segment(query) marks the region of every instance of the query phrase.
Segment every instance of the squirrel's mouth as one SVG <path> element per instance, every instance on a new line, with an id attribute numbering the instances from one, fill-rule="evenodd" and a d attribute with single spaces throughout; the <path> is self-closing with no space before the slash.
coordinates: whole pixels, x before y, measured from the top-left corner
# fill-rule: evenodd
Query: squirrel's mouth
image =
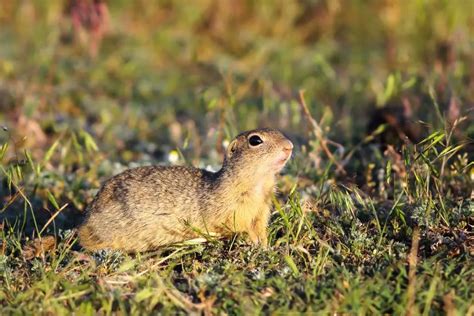
<path id="1" fill-rule="evenodd" d="M 291 156 L 291 152 L 288 154 L 284 153 L 286 154 L 284 156 L 280 156 L 276 161 L 275 166 L 278 172 L 279 171 L 285 166 L 287 162 L 290 158 Z"/>

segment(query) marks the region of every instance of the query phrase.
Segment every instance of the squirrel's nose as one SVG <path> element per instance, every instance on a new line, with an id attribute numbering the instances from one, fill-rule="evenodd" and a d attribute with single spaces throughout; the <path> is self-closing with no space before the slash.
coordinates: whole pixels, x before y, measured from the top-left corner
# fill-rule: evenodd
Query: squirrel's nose
<path id="1" fill-rule="evenodd" d="M 283 151 L 288 154 L 290 154 L 292 151 L 294 146 L 293 145 L 291 142 L 289 142 L 283 147 Z"/>

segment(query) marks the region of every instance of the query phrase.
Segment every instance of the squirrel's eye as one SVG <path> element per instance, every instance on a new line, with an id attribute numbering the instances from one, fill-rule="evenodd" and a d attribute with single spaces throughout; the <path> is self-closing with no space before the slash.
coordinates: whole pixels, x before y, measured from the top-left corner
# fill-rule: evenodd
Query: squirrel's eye
<path id="1" fill-rule="evenodd" d="M 251 146 L 257 146 L 263 143 L 263 141 L 259 136 L 255 135 L 254 135 L 250 137 L 248 141 Z"/>

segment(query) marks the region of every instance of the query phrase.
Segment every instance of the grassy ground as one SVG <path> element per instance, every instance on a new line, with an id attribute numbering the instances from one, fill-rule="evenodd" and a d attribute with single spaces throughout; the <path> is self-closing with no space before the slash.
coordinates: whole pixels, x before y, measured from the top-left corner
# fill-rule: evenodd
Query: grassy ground
<path id="1" fill-rule="evenodd" d="M 241 314 L 303 312 L 362 314 L 474 314 L 474 204 L 472 200 L 473 169 L 474 45 L 474 5 L 468 1 L 241 1 L 175 1 L 115 1 L 110 5 L 111 25 L 95 58 L 90 38 L 73 42 L 70 21 L 64 17 L 61 1 L 0 1 L 0 125 L 0 204 L 0 314 L 89 314 L 168 313 Z M 78 246 L 73 227 L 103 180 L 129 167 L 156 163 L 219 167 L 224 143 L 241 130 L 261 126 L 277 127 L 286 132 L 296 145 L 295 155 L 279 180 L 279 190 L 269 228 L 270 249 L 252 248 L 241 236 L 199 244 L 174 245 L 151 253 L 132 255 L 115 252 L 87 253 Z"/>

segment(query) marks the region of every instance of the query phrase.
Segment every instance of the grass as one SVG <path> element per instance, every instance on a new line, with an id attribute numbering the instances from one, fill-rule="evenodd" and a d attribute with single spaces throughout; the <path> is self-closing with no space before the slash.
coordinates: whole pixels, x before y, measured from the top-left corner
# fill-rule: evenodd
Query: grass
<path id="1" fill-rule="evenodd" d="M 474 256 L 473 152 L 473 6 L 465 1 L 353 2 L 326 1 L 236 2 L 235 6 L 214 0 L 181 4 L 174 2 L 118 1 L 110 4 L 111 26 L 96 57 L 90 57 L 90 43 L 67 42 L 72 32 L 69 21 L 62 16 L 62 2 L 0 2 L 0 124 L 1 223 L 0 260 L 0 314 L 147 314 L 152 313 L 241 314 L 332 313 L 357 314 L 474 314 Z M 259 249 L 247 244 L 243 236 L 170 246 L 153 252 L 132 255 L 116 252 L 86 253 L 78 244 L 74 229 L 78 218 L 104 180 L 126 168 L 153 163 L 191 164 L 202 167 L 219 165 L 224 144 L 239 131 L 260 126 L 275 126 L 286 132 L 296 145 L 294 157 L 280 178 L 269 228 L 269 249 Z"/>

